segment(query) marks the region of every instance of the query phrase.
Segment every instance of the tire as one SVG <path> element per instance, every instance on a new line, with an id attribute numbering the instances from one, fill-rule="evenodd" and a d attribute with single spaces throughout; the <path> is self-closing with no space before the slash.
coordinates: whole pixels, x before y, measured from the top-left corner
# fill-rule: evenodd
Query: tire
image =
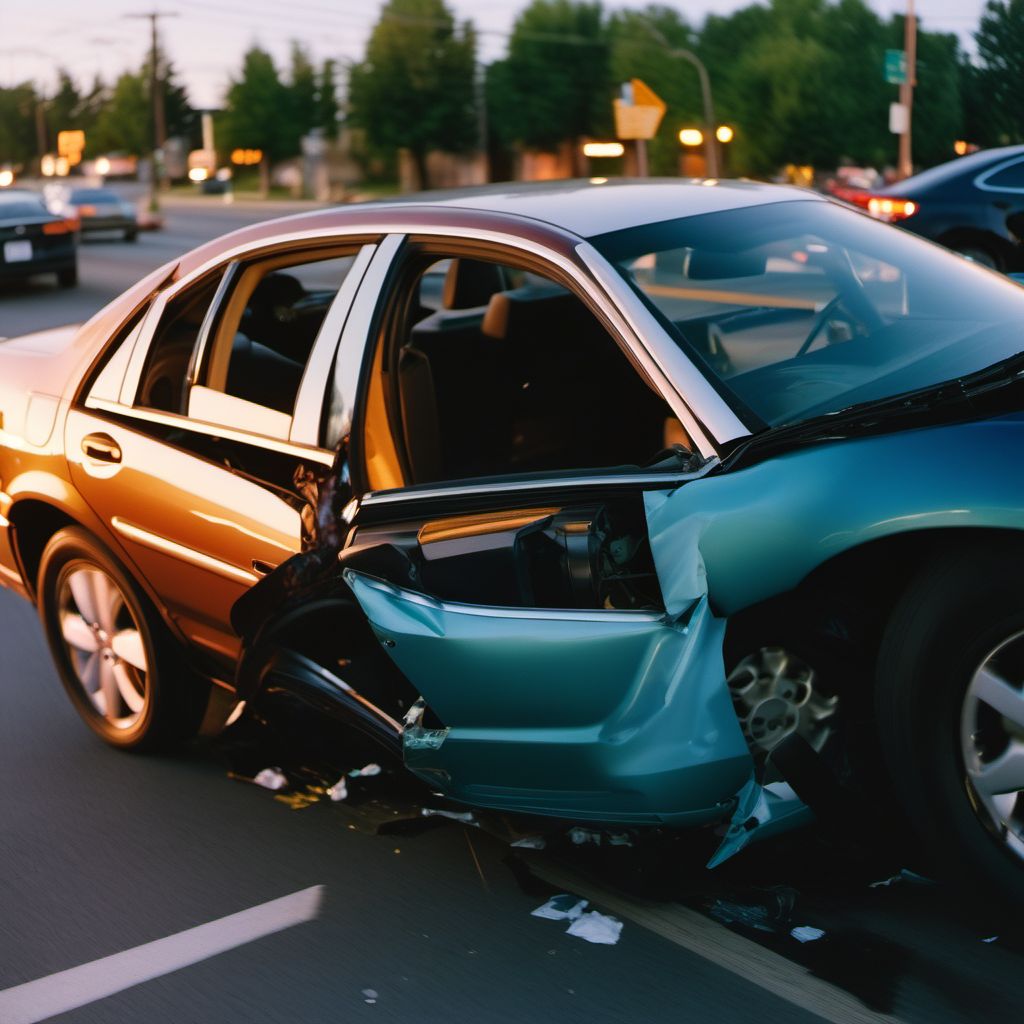
<path id="1" fill-rule="evenodd" d="M 184 667 L 175 644 L 149 600 L 118 561 L 84 529 L 70 526 L 53 535 L 42 555 L 38 580 L 39 613 L 60 678 L 75 708 L 89 727 L 110 745 L 125 750 L 163 749 L 196 735 L 209 694 L 209 686 Z"/>
<path id="2" fill-rule="evenodd" d="M 78 282 L 78 273 L 77 266 L 73 266 L 57 272 L 57 280 L 60 287 L 65 288 L 69 288 L 77 286 Z"/>
<path id="3" fill-rule="evenodd" d="M 137 229 L 126 229 L 124 237 L 126 242 L 136 242 L 138 237 Z"/>
<path id="4" fill-rule="evenodd" d="M 952 246 L 956 251 L 962 255 L 969 258 L 980 265 L 999 271 L 1003 271 L 1002 262 L 998 256 L 986 247 L 978 244 L 965 243 Z"/>
<path id="5" fill-rule="evenodd" d="M 1024 907 L 1024 843 L 1002 833 L 981 785 L 967 772 L 983 766 L 986 758 L 998 756 L 1001 731 L 1008 720 L 974 698 L 978 669 L 995 654 L 1018 687 L 1024 679 L 1024 640 L 1007 647 L 1007 640 L 1024 636 L 1024 606 L 1019 583 L 1024 564 L 1024 548 L 1017 542 L 968 547 L 924 571 L 910 586 L 893 611 L 880 647 L 875 700 L 877 731 L 894 790 L 933 870 L 970 890 L 987 890 L 1003 901 Z M 1024 737 L 1024 691 L 1018 709 L 1011 698 L 1012 712 L 1022 719 L 1015 728 Z M 1013 753 L 1013 740 L 1007 739 L 1006 753 Z M 1010 810 L 1006 819 L 1021 827 Z M 1012 794 L 1002 801 L 1014 804 Z"/>

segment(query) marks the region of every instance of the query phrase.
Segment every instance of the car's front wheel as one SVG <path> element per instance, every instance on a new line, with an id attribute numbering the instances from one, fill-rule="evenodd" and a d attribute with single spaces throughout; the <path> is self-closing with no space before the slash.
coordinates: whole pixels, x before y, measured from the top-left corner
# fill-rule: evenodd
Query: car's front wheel
<path id="1" fill-rule="evenodd" d="M 51 651 L 65 689 L 82 718 L 103 740 L 124 750 L 150 748 L 185 738 L 197 730 L 204 707 L 204 686 L 185 669 L 154 608 L 120 564 L 88 532 L 72 526 L 53 535 L 42 556 L 38 585 L 39 609 Z"/>
<path id="2" fill-rule="evenodd" d="M 1009 543 L 965 550 L 929 568 L 914 581 L 894 611 L 880 650 L 875 709 L 879 734 L 893 782 L 907 816 L 936 867 L 955 880 L 985 886 L 1024 906 L 1024 598 L 1019 585 L 1024 566 L 1024 548 Z"/>

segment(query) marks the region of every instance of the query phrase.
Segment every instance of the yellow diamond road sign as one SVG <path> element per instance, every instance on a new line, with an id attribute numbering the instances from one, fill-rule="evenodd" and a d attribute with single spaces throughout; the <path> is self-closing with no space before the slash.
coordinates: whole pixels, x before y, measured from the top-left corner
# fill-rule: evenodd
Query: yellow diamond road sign
<path id="1" fill-rule="evenodd" d="M 650 140 L 656 133 L 666 110 L 666 104 L 655 92 L 640 79 L 634 78 L 624 90 L 627 98 L 617 98 L 614 102 L 614 112 L 617 138 Z"/>

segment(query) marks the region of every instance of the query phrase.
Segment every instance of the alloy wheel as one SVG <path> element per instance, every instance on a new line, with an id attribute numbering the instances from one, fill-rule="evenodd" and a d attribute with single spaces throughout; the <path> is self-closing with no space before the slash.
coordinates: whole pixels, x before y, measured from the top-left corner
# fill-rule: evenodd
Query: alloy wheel
<path id="1" fill-rule="evenodd" d="M 975 812 L 993 835 L 1015 856 L 1024 860 L 1024 633 L 1017 633 L 1004 641 L 989 654 L 973 674 L 964 697 L 960 725 L 961 750 L 968 793 Z"/>
<path id="2" fill-rule="evenodd" d="M 59 627 L 77 682 L 95 711 L 112 728 L 126 730 L 134 727 L 145 710 L 148 697 L 146 645 L 135 616 L 116 582 L 107 573 L 95 566 L 79 562 L 71 564 L 61 579 L 58 592 Z"/>

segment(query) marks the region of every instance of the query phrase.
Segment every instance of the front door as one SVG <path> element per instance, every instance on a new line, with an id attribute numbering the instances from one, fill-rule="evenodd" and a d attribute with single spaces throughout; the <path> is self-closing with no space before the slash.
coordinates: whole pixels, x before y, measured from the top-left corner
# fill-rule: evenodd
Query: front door
<path id="1" fill-rule="evenodd" d="M 647 517 L 663 493 L 699 478 L 703 467 L 672 407 L 644 378 L 572 283 L 515 259 L 470 258 L 440 244 L 412 239 L 396 272 L 352 435 L 353 471 L 368 489 L 342 557 L 346 580 L 385 650 L 422 696 L 403 735 L 406 764 L 436 787 L 467 803 L 581 819 L 683 824 L 715 818 L 749 775 L 749 756 L 728 695 L 722 661 L 723 622 L 713 615 L 699 586 L 687 593 L 652 554 Z"/>

